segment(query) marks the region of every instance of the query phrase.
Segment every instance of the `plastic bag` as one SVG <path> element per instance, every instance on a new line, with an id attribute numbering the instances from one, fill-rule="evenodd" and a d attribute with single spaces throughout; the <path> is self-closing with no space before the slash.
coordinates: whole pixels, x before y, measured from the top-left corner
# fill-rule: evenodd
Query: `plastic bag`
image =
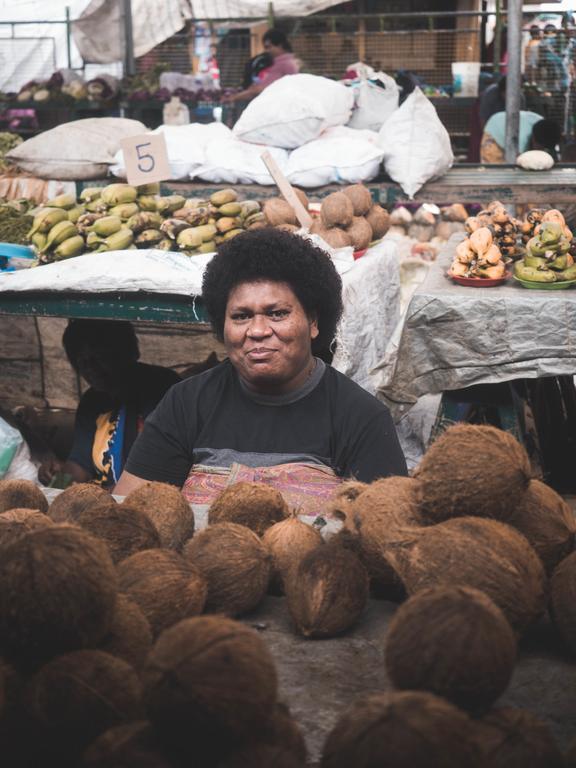
<path id="1" fill-rule="evenodd" d="M 275 183 L 262 159 L 262 154 L 268 150 L 282 171 L 285 171 L 288 160 L 288 151 L 275 147 L 268 147 L 244 142 L 234 138 L 225 138 L 221 140 L 214 140 L 206 147 L 204 160 L 204 164 L 191 175 L 213 183 L 222 184 L 248 184 L 271 185 Z"/>
<path id="2" fill-rule="evenodd" d="M 4 477 L 8 471 L 18 449 L 24 442 L 21 434 L 18 430 L 7 423 L 4 419 L 0 417 L 0 478 Z"/>
<path id="3" fill-rule="evenodd" d="M 26 442 L 22 441 L 18 447 L 10 465 L 3 479 L 13 479 L 28 480 L 32 482 L 38 483 L 38 468 L 32 461 L 29 448 Z"/>
<path id="4" fill-rule="evenodd" d="M 379 131 L 387 120 L 398 107 L 399 101 L 399 89 L 394 79 L 383 72 L 376 72 L 370 78 L 361 77 L 360 82 L 352 86 L 355 98 L 355 106 L 348 126 L 355 129 L 364 129 Z"/>

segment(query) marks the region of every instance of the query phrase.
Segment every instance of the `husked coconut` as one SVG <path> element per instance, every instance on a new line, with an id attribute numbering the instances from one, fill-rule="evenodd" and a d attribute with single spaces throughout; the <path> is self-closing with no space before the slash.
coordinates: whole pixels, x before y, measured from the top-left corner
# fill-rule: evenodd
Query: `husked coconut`
<path id="1" fill-rule="evenodd" d="M 428 527 L 394 526 L 388 536 L 385 552 L 387 558 L 402 580 L 409 596 L 425 588 L 435 586 L 469 586 L 485 592 L 502 611 L 516 632 L 520 634 L 543 614 L 545 606 L 545 573 L 540 559 L 524 537 L 512 527 L 498 521 L 474 517 L 461 517 Z"/>
<path id="2" fill-rule="evenodd" d="M 118 504 L 112 500 L 102 500 L 95 503 L 94 507 L 88 507 L 77 517 L 77 524 L 107 544 L 113 561 L 117 563 L 135 553 L 142 550 L 160 547 L 160 536 L 155 526 L 148 516 L 142 511 Z"/>
<path id="3" fill-rule="evenodd" d="M 87 532 L 72 526 L 53 525 L 30 533 L 4 550 L 0 559 L 0 653 L 17 667 L 29 667 L 45 661 L 56 655 L 69 651 L 97 645 L 110 629 L 114 613 L 117 593 L 117 576 L 106 545 Z"/>
<path id="4" fill-rule="evenodd" d="M 89 747 L 84 755 L 81 768 L 173 768 L 173 764 L 163 755 L 157 738 L 149 722 L 141 720 L 115 726 L 102 733 Z"/>
<path id="5" fill-rule="evenodd" d="M 574 550 L 574 538 L 576 531 L 576 519 L 573 511 L 560 495 L 539 480 L 533 479 L 518 505 L 517 504 L 507 522 L 521 532 L 528 540 L 540 557 L 548 574 L 552 572 L 556 565 Z"/>
<path id="6" fill-rule="evenodd" d="M 276 226 L 276 229 L 294 234 L 295 233 L 299 230 L 299 226 L 298 226 L 291 224 L 281 224 Z"/>
<path id="7" fill-rule="evenodd" d="M 277 226 L 281 224 L 288 224 L 297 225 L 298 221 L 293 208 L 288 202 L 279 197 L 266 200 L 263 206 L 263 212 L 268 222 L 271 226 Z"/>
<path id="8" fill-rule="evenodd" d="M 348 227 L 352 222 L 354 214 L 354 208 L 352 202 L 348 196 L 342 192 L 335 192 L 330 194 L 322 200 L 320 212 L 321 223 L 327 228 L 338 227 Z"/>
<path id="9" fill-rule="evenodd" d="M 28 711 L 33 723 L 39 727 L 43 736 L 41 747 L 44 765 L 75 764 L 88 745 L 103 732 L 116 724 L 137 719 L 141 712 L 142 688 L 137 675 L 130 665 L 120 659 L 98 650 L 82 650 L 59 656 L 43 666 L 30 682 L 26 697 Z"/>
<path id="10" fill-rule="evenodd" d="M 239 744 L 257 739 L 273 714 L 277 693 L 277 680 L 274 662 L 266 644 L 256 631 L 240 623 L 218 616 L 204 616 L 182 621 L 164 632 L 151 651 L 144 673 L 145 700 L 149 718 L 165 744 L 171 744 L 182 756 L 216 760 L 233 752 Z"/>
<path id="11" fill-rule="evenodd" d="M 13 509 L 0 514 L 0 550 L 5 548 L 23 537 L 32 531 L 51 526 L 53 524 L 51 519 L 47 515 L 36 510 L 23 508 L 25 509 Z"/>
<path id="12" fill-rule="evenodd" d="M 191 507 L 180 491 L 174 486 L 165 483 L 155 482 L 146 482 L 127 495 L 121 505 L 126 507 L 144 512 L 150 519 L 158 530 L 162 546 L 179 551 L 187 540 L 194 534 L 194 517 Z"/>
<path id="13" fill-rule="evenodd" d="M 184 550 L 184 555 L 203 575 L 208 585 L 206 608 L 207 612 L 236 616 L 253 609 L 260 603 L 266 592 L 270 578 L 272 558 L 268 548 L 254 532 L 244 526 L 233 523 L 221 523 L 207 527 L 188 542 Z"/>
<path id="14" fill-rule="evenodd" d="M 391 221 L 390 218 L 390 214 L 378 204 L 374 204 L 370 209 L 365 216 L 366 220 L 370 226 L 372 231 L 372 240 L 380 240 L 389 230 Z"/>
<path id="15" fill-rule="evenodd" d="M 475 713 L 483 711 L 490 707 L 506 689 L 511 678 L 516 658 L 516 641 L 513 631 L 501 611 L 485 593 L 468 587 L 446 586 L 422 590 L 401 605 L 395 615 L 386 634 L 385 659 L 388 674 L 395 688 L 407 690 L 425 690 L 447 699 L 457 706 Z"/>
<path id="16" fill-rule="evenodd" d="M 0 480 L 0 513 L 13 509 L 20 508 L 35 509 L 44 514 L 48 512 L 48 502 L 43 493 L 37 485 L 31 481 L 27 480 L 13 479 Z"/>
<path id="17" fill-rule="evenodd" d="M 153 549 L 137 553 L 119 563 L 118 568 L 119 585 L 122 592 L 139 607 L 148 621 L 154 637 L 158 636 L 165 629 L 182 620 L 202 613 L 206 601 L 207 589 L 206 581 L 197 568 L 176 552 L 160 549 Z"/>
<path id="18" fill-rule="evenodd" d="M 355 250 L 362 250 L 368 247 L 372 239 L 372 228 L 365 218 L 355 216 L 352 221 L 351 225 L 346 230 L 352 241 L 352 244 Z"/>
<path id="19" fill-rule="evenodd" d="M 96 503 L 105 499 L 115 503 L 111 494 L 100 486 L 92 483 L 79 483 L 71 486 L 55 497 L 50 506 L 48 514 L 54 522 L 62 523 L 67 522 L 76 522 L 77 518 L 87 509 L 89 509 Z"/>
<path id="20" fill-rule="evenodd" d="M 317 547 L 323 545 L 323 539 L 318 530 L 303 522 L 302 523 L 295 514 L 265 530 L 263 542 L 268 548 L 272 557 L 272 575 L 270 581 L 270 590 L 276 594 L 284 594 L 284 582 L 290 570 L 299 564 L 306 555 Z"/>
<path id="21" fill-rule="evenodd" d="M 373 768 L 378 765 L 392 768 L 465 768 L 484 768 L 477 745 L 473 741 L 473 727 L 470 718 L 452 704 L 432 694 L 423 692 L 392 692 L 383 694 L 371 694 L 358 699 L 340 718 L 326 739 L 320 764 L 321 768 Z"/>
<path id="22" fill-rule="evenodd" d="M 108 633 L 100 643 L 98 649 L 122 659 L 131 665 L 138 672 L 143 666 L 152 645 L 152 635 L 149 623 L 142 611 L 136 603 L 120 594 L 117 599 L 113 619 Z"/>
<path id="23" fill-rule="evenodd" d="M 403 206 L 400 206 L 392 211 L 390 215 L 390 224 L 396 226 L 407 228 L 409 224 L 413 222 L 413 216 L 408 209 Z"/>
<path id="24" fill-rule="evenodd" d="M 315 234 L 322 238 L 326 244 L 335 249 L 346 247 L 350 247 L 352 244 L 352 240 L 349 234 L 345 230 L 338 227 L 334 227 L 329 229 L 325 228 L 321 222 L 314 222 L 310 229 L 310 234 Z"/>
<path id="25" fill-rule="evenodd" d="M 208 518 L 209 524 L 228 522 L 235 523 L 246 526 L 260 536 L 271 526 L 285 519 L 289 514 L 288 507 L 280 492 L 274 488 L 263 483 L 253 482 L 238 482 L 226 487 L 213 502 L 210 507 Z"/>
<path id="26" fill-rule="evenodd" d="M 358 557 L 351 551 L 332 542 L 311 551 L 289 572 L 285 582 L 285 588 L 288 606 L 292 619 L 298 631 L 307 638 L 332 637 L 346 631 L 358 621 L 367 604 L 369 582 L 368 573 Z"/>
<path id="27" fill-rule="evenodd" d="M 530 462 L 525 450 L 515 438 L 508 433 L 490 426 L 463 424 L 458 424 L 448 428 L 429 448 L 415 472 L 419 485 L 422 517 L 430 522 L 440 522 L 453 517 L 471 515 L 508 521 L 516 505 L 520 503 L 529 485 L 531 474 Z"/>
<path id="28" fill-rule="evenodd" d="M 372 206 L 373 204 L 372 196 L 368 188 L 360 183 L 345 187 L 342 191 L 351 201 L 353 206 L 353 212 L 355 217 L 360 217 L 366 215 Z"/>
<path id="29" fill-rule="evenodd" d="M 503 707 L 491 711 L 481 719 L 473 721 L 474 739 L 485 761 L 485 765 L 491 768 L 562 768 L 565 764 L 561 753 L 548 726 L 533 713 L 523 709 L 508 707 Z"/>

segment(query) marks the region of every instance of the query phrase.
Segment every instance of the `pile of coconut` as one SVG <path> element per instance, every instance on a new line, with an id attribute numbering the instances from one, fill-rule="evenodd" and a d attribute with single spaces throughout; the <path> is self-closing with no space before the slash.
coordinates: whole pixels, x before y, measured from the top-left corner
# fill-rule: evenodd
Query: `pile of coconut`
<path id="1" fill-rule="evenodd" d="M 319 213 L 310 229 L 310 233 L 318 235 L 332 248 L 353 247 L 355 251 L 365 250 L 373 241 L 380 240 L 389 229 L 389 213 L 373 200 L 369 189 L 362 184 L 354 184 L 330 194 L 322 200 Z M 263 211 L 269 225 L 290 231 L 297 231 L 298 224 L 293 208 L 282 198 L 274 198 L 264 202 Z M 300 190 L 295 190 L 306 210 L 311 206 L 305 193 Z"/>

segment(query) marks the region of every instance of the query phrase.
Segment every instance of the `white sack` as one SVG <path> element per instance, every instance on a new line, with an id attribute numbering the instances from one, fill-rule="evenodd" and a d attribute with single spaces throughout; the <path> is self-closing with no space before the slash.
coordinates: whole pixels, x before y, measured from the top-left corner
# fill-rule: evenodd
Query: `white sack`
<path id="1" fill-rule="evenodd" d="M 360 82 L 352 86 L 355 98 L 355 104 L 351 119 L 348 123 L 349 127 L 357 129 L 368 129 L 374 131 L 379 131 L 388 119 L 398 107 L 399 99 L 399 89 L 394 79 L 382 72 L 378 72 L 370 79 L 362 78 Z"/>
<path id="2" fill-rule="evenodd" d="M 285 173 L 288 160 L 288 152 L 283 149 L 247 143 L 233 137 L 212 141 L 206 147 L 203 167 L 198 168 L 195 175 L 203 180 L 220 184 L 250 184 L 271 185 L 275 183 L 268 171 L 261 157 L 265 151 L 269 151 L 281 170 Z"/>
<path id="3" fill-rule="evenodd" d="M 342 125 L 348 122 L 353 105 L 353 94 L 350 88 L 327 78 L 306 74 L 297 74 L 283 77 L 270 85 L 247 106 L 234 127 L 233 132 L 240 140 L 289 149 L 298 147 L 316 138 L 328 127 Z"/>
<path id="4" fill-rule="evenodd" d="M 29 139 L 7 153 L 6 157 L 18 165 L 21 169 L 34 176 L 45 179 L 84 180 L 100 178 L 106 176 L 123 139 L 148 132 L 146 127 L 138 121 L 122 118 L 105 117 L 83 119 L 63 124 Z"/>
<path id="5" fill-rule="evenodd" d="M 183 179 L 193 177 L 198 169 L 204 164 L 206 147 L 211 143 L 231 137 L 231 130 L 221 123 L 214 122 L 206 124 L 196 123 L 179 126 L 161 126 L 150 133 L 164 135 L 167 147 L 167 151 L 171 174 L 171 180 Z M 126 178 L 126 171 L 123 151 L 119 150 L 114 158 L 115 162 L 110 169 L 111 173 L 121 178 Z"/>
<path id="6" fill-rule="evenodd" d="M 526 170 L 550 170 L 554 165 L 554 158 L 548 153 L 541 150 L 529 150 L 517 156 L 516 164 L 520 167 Z"/>
<path id="7" fill-rule="evenodd" d="M 341 127 L 327 129 L 318 139 L 311 141 L 295 150 L 291 153 L 287 164 L 286 175 L 293 185 L 305 187 L 315 187 L 334 183 L 351 184 L 370 180 L 377 177 L 384 150 L 378 145 L 378 133 L 371 131 Z"/>
<path id="8" fill-rule="evenodd" d="M 379 143 L 384 151 L 384 165 L 389 176 L 399 184 L 407 195 L 413 197 L 426 182 L 445 173 L 452 165 L 454 158 L 448 132 L 441 122 L 433 105 L 420 89 L 416 88 L 386 122 L 379 133 Z"/>

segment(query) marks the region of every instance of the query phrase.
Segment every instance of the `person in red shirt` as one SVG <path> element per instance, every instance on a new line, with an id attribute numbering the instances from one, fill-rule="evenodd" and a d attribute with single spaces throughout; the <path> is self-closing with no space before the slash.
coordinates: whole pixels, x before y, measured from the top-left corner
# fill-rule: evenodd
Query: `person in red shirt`
<path id="1" fill-rule="evenodd" d="M 226 103 L 251 100 L 259 94 L 273 82 L 287 75 L 297 74 L 300 69 L 300 63 L 293 54 L 291 45 L 284 33 L 276 29 L 270 29 L 263 35 L 263 45 L 265 52 L 269 53 L 273 60 L 272 65 L 260 72 L 257 82 L 252 83 L 249 87 L 224 99 Z"/>

